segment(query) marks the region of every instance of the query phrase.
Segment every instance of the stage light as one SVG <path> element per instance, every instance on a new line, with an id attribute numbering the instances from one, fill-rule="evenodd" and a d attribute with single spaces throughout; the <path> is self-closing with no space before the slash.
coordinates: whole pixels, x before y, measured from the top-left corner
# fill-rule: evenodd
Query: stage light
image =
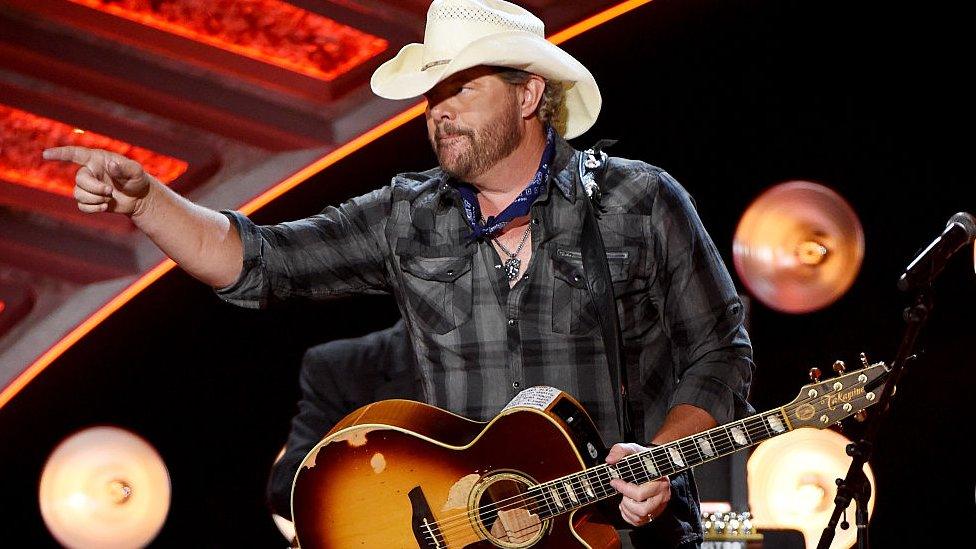
<path id="1" fill-rule="evenodd" d="M 51 454 L 42 472 L 39 491 L 40 508 L 45 524 L 59 542 L 68 548 L 130 548 L 146 546 L 153 540 L 164 523 L 170 503 L 170 479 L 164 463 L 154 448 L 139 436 L 118 427 L 100 426 L 82 430 L 62 441 Z"/>
<path id="2" fill-rule="evenodd" d="M 833 510 L 836 491 L 835 479 L 845 477 L 851 461 L 845 450 L 850 441 L 839 433 L 829 430 L 801 429 L 761 443 L 749 458 L 747 466 L 749 499 L 754 525 L 760 528 L 777 528 L 794 529 L 803 532 L 807 549 L 815 548 Z M 838 529 L 830 549 L 850 548 L 856 541 L 856 530 L 854 526 L 854 502 L 846 511 L 852 526 L 849 530 Z M 875 485 L 873 473 L 868 463 L 864 469 L 871 485 Z M 875 498 L 873 491 L 869 504 L 869 517 L 873 510 Z"/>
<path id="3" fill-rule="evenodd" d="M 386 49 L 388 41 L 280 0 L 219 0 L 204 2 L 197 0 L 159 0 L 152 2 L 141 0 L 69 0 L 75 3 L 147 26 L 322 80 L 331 81 Z"/>
<path id="4" fill-rule="evenodd" d="M 755 297 L 772 308 L 787 313 L 806 313 L 826 307 L 846 292 L 853 282 L 860 268 L 864 252 L 864 239 L 862 227 L 854 211 L 840 195 L 825 186 L 805 181 L 791 181 L 774 186 L 758 197 L 744 213 L 735 233 L 733 248 L 734 265 L 741 279 Z"/>
<path id="5" fill-rule="evenodd" d="M 171 183 L 188 170 L 187 162 L 151 151 L 122 141 L 35 114 L 0 104 L 0 135 L 4 135 L 4 146 L 0 148 L 0 179 L 19 185 L 67 197 L 73 196 L 75 176 L 79 166 L 65 162 L 45 162 L 41 156 L 41 151 L 50 147 L 73 145 L 110 150 L 138 161 L 147 171 L 165 184 Z"/>

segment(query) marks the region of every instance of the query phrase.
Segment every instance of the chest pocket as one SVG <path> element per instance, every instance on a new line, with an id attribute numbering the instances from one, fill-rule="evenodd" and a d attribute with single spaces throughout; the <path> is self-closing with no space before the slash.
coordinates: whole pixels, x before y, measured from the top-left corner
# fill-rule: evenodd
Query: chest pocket
<path id="1" fill-rule="evenodd" d="M 445 334 L 457 328 L 471 317 L 473 299 L 472 256 L 454 257 L 399 256 L 400 265 L 404 274 L 403 279 L 405 297 L 417 323 L 436 334 Z"/>
<path id="2" fill-rule="evenodd" d="M 552 250 L 551 255 L 555 280 L 553 285 L 552 304 L 552 330 L 557 333 L 575 335 L 584 335 L 594 329 L 599 323 L 595 305 L 591 301 L 582 262 L 582 254 L 578 248 L 558 246 Z M 630 249 L 606 249 L 607 262 L 616 293 L 619 287 L 627 282 L 630 277 L 630 267 L 635 251 Z"/>

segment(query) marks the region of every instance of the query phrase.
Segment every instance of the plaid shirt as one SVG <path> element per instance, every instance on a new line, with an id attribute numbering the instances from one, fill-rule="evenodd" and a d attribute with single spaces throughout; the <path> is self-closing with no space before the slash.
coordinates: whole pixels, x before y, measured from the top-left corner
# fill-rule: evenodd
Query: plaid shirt
<path id="1" fill-rule="evenodd" d="M 620 440 L 600 324 L 588 294 L 580 253 L 581 226 L 586 204 L 577 172 L 577 151 L 560 138 L 548 185 L 531 208 L 532 257 L 521 280 L 511 289 L 501 267 L 502 261 L 488 239 L 467 243 L 468 228 L 457 189 L 441 170 L 396 175 L 390 185 L 305 219 L 271 226 L 257 226 L 238 212 L 223 211 L 237 226 L 244 245 L 243 269 L 238 282 L 217 292 L 227 302 L 257 308 L 293 296 L 317 299 L 359 293 L 393 293 L 406 322 L 416 351 L 422 391 L 427 402 L 474 419 L 489 420 L 523 388 L 535 385 L 555 386 L 575 396 L 591 414 L 608 444 Z M 685 402 L 708 411 L 720 424 L 751 411 L 746 401 L 753 368 L 749 339 L 743 327 L 744 309 L 712 240 L 705 231 L 685 190 L 668 173 L 642 162 L 611 158 L 602 182 L 600 227 L 604 240 L 619 313 L 627 367 L 639 376 L 639 387 L 631 386 L 631 396 L 643 412 L 643 430 L 649 439 L 659 428 L 669 408 Z"/>

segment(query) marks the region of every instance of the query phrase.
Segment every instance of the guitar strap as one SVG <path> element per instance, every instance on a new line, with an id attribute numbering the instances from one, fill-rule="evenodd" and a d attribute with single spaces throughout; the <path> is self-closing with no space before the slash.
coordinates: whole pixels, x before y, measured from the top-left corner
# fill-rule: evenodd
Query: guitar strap
<path id="1" fill-rule="evenodd" d="M 602 140 L 580 155 L 578 169 L 581 182 L 588 197 L 583 221 L 581 239 L 581 256 L 591 302 L 595 305 L 602 329 L 605 352 L 607 359 L 611 384 L 614 388 L 614 397 L 618 426 L 626 442 L 637 442 L 644 445 L 641 420 L 639 433 L 634 431 L 633 412 L 629 398 L 629 382 L 625 363 L 617 308 L 613 293 L 613 287 L 603 240 L 597 221 L 597 206 L 600 196 L 599 184 L 602 180 L 608 156 L 601 148 L 612 145 L 614 141 Z"/>

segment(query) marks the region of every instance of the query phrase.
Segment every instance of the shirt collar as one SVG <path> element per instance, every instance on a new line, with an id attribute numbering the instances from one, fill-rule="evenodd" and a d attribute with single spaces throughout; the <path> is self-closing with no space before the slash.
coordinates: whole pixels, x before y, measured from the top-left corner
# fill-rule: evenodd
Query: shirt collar
<path id="1" fill-rule="evenodd" d="M 556 152 L 550 171 L 551 176 L 550 180 L 555 182 L 555 186 L 559 189 L 567 200 L 571 203 L 575 203 L 576 195 L 576 188 L 574 164 L 572 161 L 578 153 L 563 137 L 557 134 L 555 141 Z"/>

